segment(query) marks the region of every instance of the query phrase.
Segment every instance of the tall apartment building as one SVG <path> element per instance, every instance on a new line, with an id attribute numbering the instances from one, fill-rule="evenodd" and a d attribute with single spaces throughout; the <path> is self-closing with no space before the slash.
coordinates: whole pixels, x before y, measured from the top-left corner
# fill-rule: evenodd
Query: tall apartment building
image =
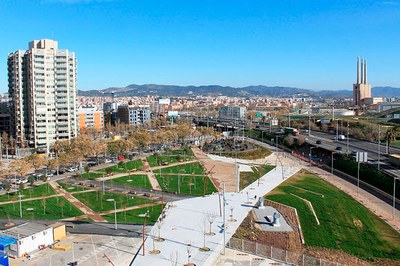
<path id="1" fill-rule="evenodd" d="M 28 50 L 18 50 L 8 55 L 8 81 L 10 105 L 11 123 L 10 130 L 15 139 L 18 146 L 36 148 L 43 150 L 49 151 L 52 143 L 58 140 L 67 140 L 77 136 L 78 127 L 77 118 L 77 61 L 74 53 L 67 50 L 58 50 L 58 41 L 43 39 L 30 42 Z"/>
<path id="2" fill-rule="evenodd" d="M 79 124 L 79 130 L 87 129 L 88 128 L 92 128 L 98 131 L 102 131 L 104 123 L 103 116 L 103 111 L 99 111 L 96 106 L 82 106 L 78 108 Z"/>
<path id="3" fill-rule="evenodd" d="M 230 119 L 244 119 L 245 117 L 246 109 L 247 109 L 246 107 L 236 106 L 223 106 L 219 108 L 219 118 Z"/>
<path id="4" fill-rule="evenodd" d="M 132 106 L 124 105 L 120 105 L 122 106 L 118 106 L 117 117 L 117 121 L 120 123 L 134 125 L 142 125 L 149 121 L 150 121 L 151 116 L 151 112 L 149 109 L 145 109 Z"/>
<path id="5" fill-rule="evenodd" d="M 360 107 L 365 104 L 364 99 L 372 98 L 371 97 L 371 86 L 367 81 L 367 62 L 365 59 L 361 59 L 361 67 L 360 64 L 360 59 L 358 56 L 357 63 L 357 80 L 355 84 L 353 84 L 353 101 L 354 105 Z"/>

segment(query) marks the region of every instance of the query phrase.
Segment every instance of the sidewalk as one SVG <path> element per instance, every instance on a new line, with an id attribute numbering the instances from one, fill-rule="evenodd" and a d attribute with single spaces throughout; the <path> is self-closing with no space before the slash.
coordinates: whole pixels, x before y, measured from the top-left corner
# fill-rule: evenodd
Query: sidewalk
<path id="1" fill-rule="evenodd" d="M 64 197 L 71 203 L 85 214 L 91 219 L 95 222 L 107 222 L 106 220 L 97 213 L 96 213 L 84 204 L 74 197 L 68 192 L 58 186 L 56 182 L 49 182 L 50 185 L 60 194 L 64 194 Z"/>
<path id="2" fill-rule="evenodd" d="M 151 170 L 151 168 L 146 158 L 143 158 L 142 161 L 143 165 L 151 185 L 154 190 L 161 190 L 161 188 L 154 174 Z"/>

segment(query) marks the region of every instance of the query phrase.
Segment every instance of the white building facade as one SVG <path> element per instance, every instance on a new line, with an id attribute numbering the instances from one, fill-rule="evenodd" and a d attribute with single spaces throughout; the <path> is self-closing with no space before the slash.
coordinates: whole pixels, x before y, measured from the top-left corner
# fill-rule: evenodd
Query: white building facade
<path id="1" fill-rule="evenodd" d="M 44 39 L 42 40 L 36 40 L 29 43 L 29 50 L 24 51 L 20 50 L 8 55 L 8 76 L 11 119 L 11 134 L 16 140 L 18 146 L 42 149 L 48 152 L 52 144 L 57 140 L 67 140 L 76 137 L 78 132 L 77 109 L 77 61 L 74 53 L 67 50 L 58 50 L 58 41 Z"/>

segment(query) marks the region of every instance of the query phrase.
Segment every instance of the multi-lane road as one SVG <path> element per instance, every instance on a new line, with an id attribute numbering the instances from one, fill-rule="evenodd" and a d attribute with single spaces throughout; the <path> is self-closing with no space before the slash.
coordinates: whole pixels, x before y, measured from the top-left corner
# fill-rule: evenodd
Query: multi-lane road
<path id="1" fill-rule="evenodd" d="M 309 136 L 308 133 L 303 134 L 308 144 L 314 146 L 322 148 L 327 150 L 345 154 L 347 153 L 349 154 L 354 151 L 357 152 L 368 152 L 368 162 L 371 164 L 376 165 L 380 164 L 380 169 L 391 175 L 398 177 L 400 177 L 400 171 L 396 168 L 389 164 L 387 157 L 387 148 L 386 143 L 381 143 L 380 148 L 377 142 L 370 142 L 362 140 L 351 138 L 343 140 L 335 140 L 336 135 L 322 132 L 312 131 Z M 400 154 L 400 148 L 396 147 L 390 146 L 388 151 L 392 154 Z"/>

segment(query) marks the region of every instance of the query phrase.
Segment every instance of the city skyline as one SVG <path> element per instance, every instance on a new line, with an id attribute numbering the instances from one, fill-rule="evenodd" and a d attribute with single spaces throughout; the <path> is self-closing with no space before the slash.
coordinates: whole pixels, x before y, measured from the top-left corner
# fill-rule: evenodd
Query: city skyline
<path id="1" fill-rule="evenodd" d="M 26 49 L 26 43 L 35 39 L 54 39 L 61 44 L 61 49 L 69 49 L 75 52 L 79 58 L 79 68 L 78 86 L 79 90 L 104 89 L 108 87 L 123 87 L 130 84 L 221 85 L 240 87 L 251 85 L 284 86 L 318 90 L 351 90 L 356 80 L 355 61 L 358 56 L 368 58 L 369 82 L 374 86 L 387 86 L 400 87 L 397 63 L 400 58 L 400 53 L 396 47 L 400 40 L 400 1 L 365 1 L 361 4 L 355 1 L 331 1 L 327 3 L 312 1 L 298 3 L 294 1 L 277 2 L 254 1 L 250 3 L 235 1 L 214 3 L 210 1 L 199 3 L 189 3 L 181 1 L 158 1 L 151 3 L 133 3 L 121 0 L 94 1 L 88 0 L 44 0 L 37 3 L 17 3 L 8 1 L 0 3 L 1 23 L 10 27 L 4 27 L 0 46 L 3 62 L 0 66 L 0 92 L 7 92 L 7 54 L 19 49 Z"/>

